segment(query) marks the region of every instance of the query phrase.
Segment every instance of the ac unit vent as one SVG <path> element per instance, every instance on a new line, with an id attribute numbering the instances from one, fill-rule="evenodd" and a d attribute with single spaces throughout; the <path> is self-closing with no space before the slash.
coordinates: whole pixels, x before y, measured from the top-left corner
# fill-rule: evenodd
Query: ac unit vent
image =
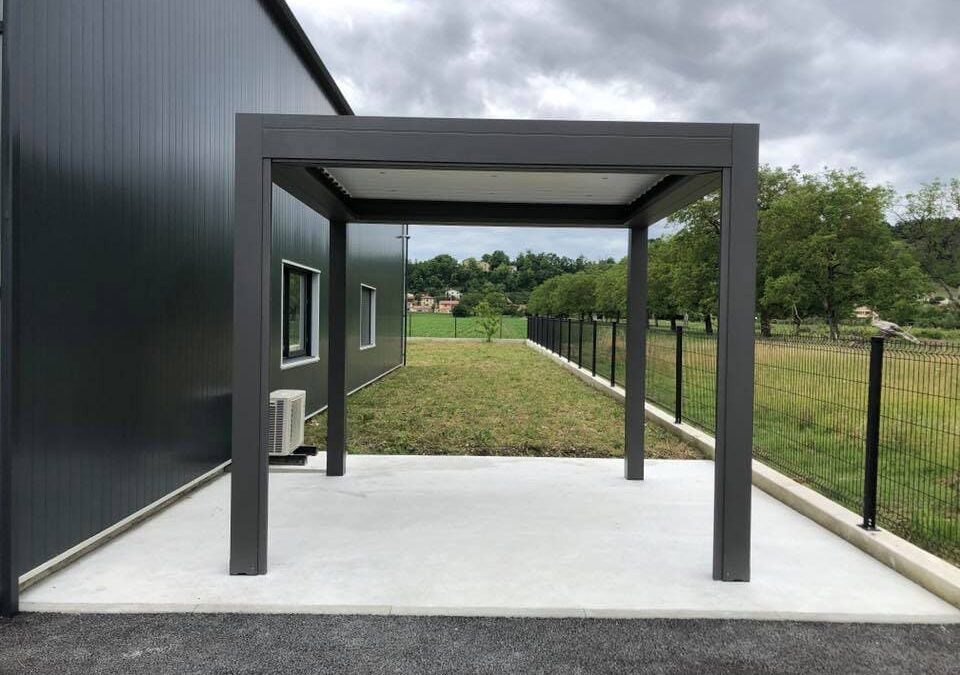
<path id="1" fill-rule="evenodd" d="M 277 390 L 270 394 L 269 407 L 268 450 L 270 455 L 289 455 L 303 444 L 304 436 L 304 417 L 306 392 L 302 390 Z"/>

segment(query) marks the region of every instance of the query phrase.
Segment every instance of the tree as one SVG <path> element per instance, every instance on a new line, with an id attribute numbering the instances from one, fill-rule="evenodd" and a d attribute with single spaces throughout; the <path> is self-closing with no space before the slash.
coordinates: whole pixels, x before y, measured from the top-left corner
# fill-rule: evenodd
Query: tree
<path id="1" fill-rule="evenodd" d="M 486 299 L 479 302 L 474 311 L 478 319 L 478 324 L 487 342 L 491 342 L 493 337 L 499 329 L 501 320 L 500 314 Z"/>
<path id="2" fill-rule="evenodd" d="M 676 318 L 679 312 L 679 308 L 674 298 L 672 284 L 673 266 L 676 246 L 672 237 L 666 236 L 661 238 L 650 240 L 648 250 L 648 310 L 655 320 L 666 317 L 670 322 L 672 330 L 676 328 Z"/>
<path id="3" fill-rule="evenodd" d="M 764 293 L 771 292 L 764 301 L 773 304 L 816 307 L 828 323 L 832 339 L 839 338 L 839 320 L 850 315 L 855 305 L 890 306 L 904 300 L 915 300 L 922 288 L 922 279 L 914 260 L 895 245 L 891 229 L 885 221 L 884 214 L 890 203 L 891 191 L 885 187 L 868 185 L 863 174 L 855 170 L 825 170 L 821 173 L 802 176 L 798 184 L 770 204 L 766 211 L 763 225 L 765 238 L 778 244 L 765 251 Z"/>
<path id="4" fill-rule="evenodd" d="M 942 290 L 948 300 L 950 309 L 960 316 L 960 178 L 955 178 L 946 184 L 937 179 L 922 185 L 918 192 L 906 194 L 899 221 L 894 229 L 897 236 L 907 244 L 923 270 Z"/>
<path id="5" fill-rule="evenodd" d="M 626 314 L 626 293 L 627 271 L 625 258 L 615 265 L 607 268 L 596 276 L 596 309 L 604 316 L 610 318 L 618 318 Z"/>

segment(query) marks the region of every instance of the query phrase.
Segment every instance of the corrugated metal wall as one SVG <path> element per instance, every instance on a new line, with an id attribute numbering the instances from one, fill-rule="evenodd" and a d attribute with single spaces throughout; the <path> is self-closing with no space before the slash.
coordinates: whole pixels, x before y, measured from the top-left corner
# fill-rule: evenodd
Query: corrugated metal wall
<path id="1" fill-rule="evenodd" d="M 327 405 L 326 369 L 327 337 L 325 306 L 329 266 L 328 221 L 275 185 L 273 192 L 273 279 L 271 306 L 271 323 L 274 327 L 271 348 L 271 389 L 287 388 L 307 390 L 307 412 L 312 413 Z M 348 389 L 355 389 L 402 362 L 403 266 L 402 225 L 350 224 L 348 228 L 348 256 L 347 343 L 348 352 L 347 379 Z M 280 282 L 283 260 L 320 270 L 320 362 L 281 370 L 282 291 Z M 376 347 L 360 350 L 360 283 L 377 288 Z"/>
<path id="2" fill-rule="evenodd" d="M 8 0 L 6 37 L 10 51 L 11 131 L 15 172 L 17 314 L 14 327 L 20 347 L 17 373 L 14 463 L 15 552 L 17 569 L 25 571 L 131 513 L 228 458 L 230 422 L 234 112 L 331 113 L 330 104 L 257 0 L 36 0 Z M 386 235 L 371 235 L 374 274 L 386 274 Z M 318 234 L 289 233 L 289 243 L 318 241 Z M 354 376 L 363 381 L 378 365 L 363 361 Z M 303 213 L 294 228 L 310 224 Z"/>

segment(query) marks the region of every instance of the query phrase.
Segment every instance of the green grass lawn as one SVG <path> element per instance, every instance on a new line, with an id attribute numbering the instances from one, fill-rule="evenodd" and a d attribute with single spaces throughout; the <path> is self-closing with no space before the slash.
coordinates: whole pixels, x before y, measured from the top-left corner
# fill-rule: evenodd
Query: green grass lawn
<path id="1" fill-rule="evenodd" d="M 422 342 L 409 344 L 408 365 L 351 396 L 348 401 L 348 449 L 354 453 L 389 454 L 443 454 L 587 457 L 622 457 L 624 425 L 622 404 L 598 392 L 572 374 L 522 344 Z M 649 424 L 645 438 L 648 458 L 700 458 L 699 452 L 667 433 Z M 306 444 L 325 445 L 326 417 L 321 413 L 306 424 Z"/>
<path id="2" fill-rule="evenodd" d="M 408 316 L 408 336 L 413 337 L 483 337 L 476 317 L 455 317 L 450 314 L 430 313 L 420 313 L 410 312 Z M 494 337 L 508 339 L 522 339 L 526 337 L 526 317 L 504 316 L 501 320 L 502 331 L 498 331 Z"/>

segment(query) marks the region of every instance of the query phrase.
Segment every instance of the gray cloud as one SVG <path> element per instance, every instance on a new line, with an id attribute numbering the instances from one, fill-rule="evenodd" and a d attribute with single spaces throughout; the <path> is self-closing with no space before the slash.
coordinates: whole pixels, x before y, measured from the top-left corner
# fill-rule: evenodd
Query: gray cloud
<path id="1" fill-rule="evenodd" d="M 291 4 L 319 52 L 359 114 L 711 121 L 752 121 L 761 124 L 761 160 L 777 164 L 798 164 L 809 171 L 824 166 L 859 166 L 872 180 L 908 190 L 933 177 L 960 175 L 960 43 L 956 38 L 960 6 L 955 0 L 807 0 L 800 2 L 751 1 L 711 3 L 683 0 L 644 1 L 626 0 L 491 0 L 293 0 Z M 558 238 L 554 232 L 534 234 L 542 248 L 555 248 L 554 243 L 579 241 L 586 255 L 606 255 L 590 233 L 569 232 Z"/>

